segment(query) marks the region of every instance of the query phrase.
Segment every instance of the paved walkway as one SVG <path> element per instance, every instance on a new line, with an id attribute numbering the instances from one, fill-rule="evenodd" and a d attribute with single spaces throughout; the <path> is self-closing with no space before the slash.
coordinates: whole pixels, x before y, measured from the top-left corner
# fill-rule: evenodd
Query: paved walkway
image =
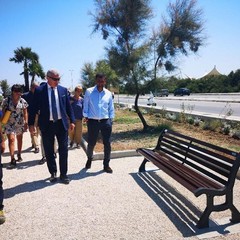
<path id="1" fill-rule="evenodd" d="M 154 166 L 149 164 L 147 173 L 139 174 L 138 169 L 143 157 L 120 157 L 112 160 L 111 165 L 114 174 L 108 174 L 102 171 L 102 161 L 98 160 L 94 161 L 90 170 L 86 171 L 84 168 L 86 160 L 85 152 L 81 149 L 69 150 L 69 176 L 71 180 L 70 185 L 64 185 L 59 182 L 52 184 L 48 181 L 49 175 L 46 164 L 38 166 L 38 162 L 41 158 L 41 154 L 34 154 L 31 148 L 29 133 L 25 133 L 24 138 L 23 156 L 24 161 L 18 164 L 17 169 L 9 170 L 4 168 L 5 210 L 7 220 L 0 228 L 0 240 L 43 240 L 110 239 L 124 240 L 129 239 L 192 239 L 217 237 L 213 239 L 224 239 L 223 234 L 231 233 L 226 239 L 239 239 L 240 224 L 228 225 L 229 212 L 212 214 L 211 228 L 199 232 L 194 226 L 194 222 L 205 205 L 205 197 L 196 198 L 176 182 L 160 171 L 154 171 Z M 239 191 L 240 181 L 236 181 L 234 201 L 240 210 L 240 196 Z M 5 167 L 10 159 L 7 151 L 2 158 Z"/>

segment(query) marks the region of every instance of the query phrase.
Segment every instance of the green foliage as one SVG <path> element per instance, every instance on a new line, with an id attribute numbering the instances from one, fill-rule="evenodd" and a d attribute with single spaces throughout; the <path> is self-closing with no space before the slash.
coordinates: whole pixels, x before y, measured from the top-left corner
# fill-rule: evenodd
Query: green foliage
<path id="1" fill-rule="evenodd" d="M 197 2 L 196 0 L 176 0 L 175 4 L 170 2 L 167 10 L 169 16 L 164 17 L 158 32 L 155 31 L 152 38 L 154 42 L 157 56 L 155 63 L 154 72 L 154 79 L 156 79 L 157 67 L 164 67 L 168 72 L 173 71 L 177 66 L 173 63 L 178 55 L 187 55 L 191 52 L 196 53 L 201 46 L 203 45 L 204 39 L 203 31 L 202 10 L 196 6 Z"/>
<path id="2" fill-rule="evenodd" d="M 123 123 L 126 124 L 127 123 L 128 124 L 132 124 L 139 123 L 140 122 L 139 118 L 124 117 L 120 118 L 117 118 L 115 121 L 120 124 L 122 123 L 123 125 Z"/>
<path id="3" fill-rule="evenodd" d="M 23 63 L 23 72 L 19 74 L 24 76 L 25 84 L 25 90 L 26 92 L 29 91 L 29 86 L 34 80 L 35 76 L 38 76 L 42 78 L 43 80 L 45 77 L 45 73 L 44 75 L 43 69 L 40 63 L 39 62 L 39 57 L 37 53 L 33 52 L 31 48 L 26 47 L 26 48 L 21 47 L 14 50 L 14 57 L 10 58 L 9 61 L 12 61 L 16 63 Z M 29 84 L 29 75 L 32 76 L 31 82 Z"/>
<path id="4" fill-rule="evenodd" d="M 83 88 L 87 88 L 91 87 L 95 85 L 95 77 L 96 73 L 94 65 L 91 63 L 85 63 L 81 71 L 82 84 Z"/>
<path id="5" fill-rule="evenodd" d="M 229 134 L 231 130 L 231 125 L 227 123 L 223 123 L 221 130 L 222 133 L 226 135 L 230 135 Z"/>
<path id="6" fill-rule="evenodd" d="M 2 94 L 4 98 L 8 96 L 9 94 L 10 96 L 11 90 L 11 89 L 8 83 L 7 84 L 7 80 L 2 80 L 1 82 L 0 80 L 0 85 L 2 92 Z"/>
<path id="7" fill-rule="evenodd" d="M 104 39 L 112 38 L 118 44 L 127 43 L 131 44 L 136 42 L 136 37 L 140 37 L 140 35 L 146 27 L 146 20 L 152 16 L 152 11 L 149 7 L 150 0 L 117 0 L 113 1 L 105 0 L 95 0 L 95 4 L 96 8 L 95 14 L 91 13 L 93 17 L 94 27 L 93 31 L 101 31 Z"/>
<path id="8" fill-rule="evenodd" d="M 122 84 L 130 83 L 127 86 L 129 92 L 133 90 L 135 91 L 132 93 L 138 93 L 140 88 L 140 82 L 146 75 L 146 68 L 144 65 L 142 60 L 146 53 L 148 47 L 144 40 L 144 36 L 148 20 L 152 17 L 152 11 L 149 0 L 118 0 L 114 1 L 102 0 L 95 0 L 96 10 L 95 8 L 95 13 L 91 13 L 93 17 L 94 27 L 93 32 L 101 31 L 103 39 L 110 39 L 108 47 L 106 49 L 108 54 L 108 58 L 111 66 L 122 79 Z"/>
<path id="9" fill-rule="evenodd" d="M 156 128 L 153 129 L 158 132 L 159 132 L 159 133 L 165 129 L 172 130 L 173 130 L 173 125 L 172 124 L 168 122 L 169 123 L 165 122 L 160 122 Z"/>
<path id="10" fill-rule="evenodd" d="M 162 88 L 166 88 L 172 93 L 177 88 L 186 87 L 191 90 L 192 93 L 224 93 L 239 92 L 240 90 L 240 69 L 234 72 L 232 71 L 227 77 L 226 75 L 212 76 L 205 77 L 198 79 L 191 79 L 189 78 L 181 79 L 171 76 L 173 77 L 165 78 L 157 78 L 156 81 L 150 81 L 146 82 L 143 88 L 145 93 L 147 93 L 150 91 L 154 92 Z"/>
<path id="11" fill-rule="evenodd" d="M 105 74 L 107 79 L 106 87 L 111 90 L 118 89 L 118 79 L 119 79 L 116 73 L 110 66 L 107 60 L 98 60 L 95 67 L 92 63 L 85 63 L 83 67 L 81 72 L 82 82 L 83 88 L 88 88 L 93 86 L 96 84 L 95 79 L 95 75 L 100 72 Z"/>
<path id="12" fill-rule="evenodd" d="M 222 123 L 221 125 L 221 121 L 213 119 L 214 120 L 206 120 L 203 125 L 203 127 L 202 125 L 203 130 L 218 131 L 221 127 Z"/>

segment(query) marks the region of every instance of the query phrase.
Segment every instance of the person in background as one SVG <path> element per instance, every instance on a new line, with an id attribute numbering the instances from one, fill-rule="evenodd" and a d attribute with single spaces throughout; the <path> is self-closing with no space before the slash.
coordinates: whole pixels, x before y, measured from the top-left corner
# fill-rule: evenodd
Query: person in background
<path id="1" fill-rule="evenodd" d="M 11 111 L 10 117 L 8 121 L 5 125 L 4 127 L 4 131 L 7 136 L 9 149 L 11 160 L 9 167 L 11 169 L 16 167 L 16 161 L 20 162 L 23 160 L 21 156 L 22 146 L 23 133 L 27 131 L 28 126 L 27 123 L 28 119 L 28 115 L 27 110 L 28 104 L 25 99 L 24 100 L 21 96 L 23 92 L 23 86 L 18 84 L 14 84 L 11 89 L 11 95 L 3 100 L 2 104 L 3 114 L 3 116 L 7 108 Z M 16 134 L 18 152 L 17 153 L 17 161 L 14 156 L 15 148 L 15 136 Z"/>
<path id="2" fill-rule="evenodd" d="M 49 70 L 46 75 L 47 83 L 35 89 L 33 101 L 33 107 L 30 111 L 28 125 L 29 123 L 29 129 L 33 134 L 36 130 L 34 126 L 35 117 L 39 112 L 39 120 L 38 122 L 42 137 L 45 154 L 46 156 L 48 169 L 51 175 L 49 180 L 53 183 L 57 181 L 57 167 L 55 158 L 54 153 L 54 139 L 56 135 L 58 143 L 59 160 L 60 172 L 60 180 L 65 184 L 69 184 L 70 180 L 67 175 L 68 165 L 68 131 L 69 125 L 68 118 L 70 122 L 70 129 L 74 131 L 75 124 L 75 120 L 73 111 L 70 102 L 67 88 L 59 85 L 60 77 L 59 73 L 55 70 Z"/>
<path id="3" fill-rule="evenodd" d="M 36 133 L 32 134 L 31 132 L 30 134 L 31 138 L 32 148 L 36 149 L 35 150 L 34 153 L 39 153 L 39 143 L 38 138 L 39 134 L 38 121 L 38 116 L 37 114 L 35 120 L 34 124 L 36 128 Z M 22 97 L 23 98 L 27 101 L 28 105 L 28 111 L 29 113 L 29 109 L 32 108 L 32 104 L 33 100 L 34 92 L 37 87 L 39 87 L 39 84 L 35 82 L 33 82 L 30 87 L 30 91 L 26 93 L 23 94 Z"/>
<path id="4" fill-rule="evenodd" d="M 112 173 L 113 171 L 109 166 L 111 151 L 111 144 L 112 122 L 115 114 L 113 100 L 111 92 L 105 88 L 106 82 L 106 78 L 104 74 L 98 73 L 95 78 L 96 78 L 96 85 L 93 87 L 87 89 L 84 96 L 84 102 L 83 115 L 87 123 L 88 135 L 87 156 L 88 160 L 87 160 L 85 168 L 90 170 L 93 157 L 93 151 L 96 144 L 99 132 L 101 132 L 104 147 L 104 151 L 103 170 L 108 173 Z"/>
<path id="5" fill-rule="evenodd" d="M 46 157 L 43 144 L 42 137 L 41 140 L 41 145 L 40 143 L 41 147 L 42 158 L 39 162 L 39 165 L 41 165 L 45 163 L 46 161 Z M 57 158 L 57 140 L 55 136 L 54 141 L 54 157 Z M 40 132 L 41 134 L 41 131 Z"/>
<path id="6" fill-rule="evenodd" d="M 2 125 L 0 122 L 0 224 L 3 224 L 5 222 L 6 218 L 4 214 L 3 208 L 4 209 L 3 201 L 4 197 L 3 184 L 3 178 L 2 161 L 1 163 L 2 158 L 1 154 L 5 151 L 5 142 L 3 138 L 2 129 Z M 2 116 L 2 112 L 0 110 L 0 117 Z"/>
<path id="7" fill-rule="evenodd" d="M 70 146 L 72 148 L 75 142 L 77 148 L 80 148 L 80 146 L 82 138 L 82 127 L 83 109 L 83 98 L 81 97 L 82 91 L 82 87 L 80 86 L 76 86 L 74 92 L 74 96 L 70 97 L 70 101 L 74 114 L 76 120 L 75 125 L 74 131 L 69 130 Z"/>

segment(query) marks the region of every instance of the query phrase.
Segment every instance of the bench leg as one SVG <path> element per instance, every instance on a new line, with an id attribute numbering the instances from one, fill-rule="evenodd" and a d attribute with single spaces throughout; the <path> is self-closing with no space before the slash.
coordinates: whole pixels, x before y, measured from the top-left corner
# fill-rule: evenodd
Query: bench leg
<path id="1" fill-rule="evenodd" d="M 232 214 L 232 218 L 229 220 L 233 223 L 239 223 L 240 221 L 240 213 L 234 205 L 233 204 L 230 208 Z"/>
<path id="2" fill-rule="evenodd" d="M 214 196 L 212 195 L 206 195 L 207 199 L 207 206 L 204 211 L 197 224 L 198 229 L 199 228 L 202 228 L 209 227 L 209 217 L 212 211 L 223 211 L 228 209 L 231 210 L 232 216 L 233 217 L 229 220 L 233 223 L 237 223 L 240 222 L 240 213 L 234 205 L 233 202 L 233 192 L 231 191 L 227 193 L 226 198 L 226 202 L 223 204 L 218 205 L 214 205 L 213 202 Z"/>
<path id="3" fill-rule="evenodd" d="M 230 205 L 229 208 L 230 209 L 232 214 L 232 218 L 229 220 L 233 223 L 237 223 L 240 222 L 240 213 L 236 207 L 234 206 L 233 201 L 233 191 L 232 191 L 228 194 L 226 195 L 228 196 L 226 196 L 228 204 Z"/>
<path id="4" fill-rule="evenodd" d="M 204 211 L 198 222 L 196 226 L 198 227 L 196 228 L 204 228 L 209 227 L 209 217 L 211 213 L 213 210 L 213 196 L 209 195 L 207 195 L 207 206 Z"/>
<path id="5" fill-rule="evenodd" d="M 148 161 L 145 157 L 142 163 L 139 168 L 139 172 L 145 172 L 146 170 L 145 169 L 145 165 Z"/>

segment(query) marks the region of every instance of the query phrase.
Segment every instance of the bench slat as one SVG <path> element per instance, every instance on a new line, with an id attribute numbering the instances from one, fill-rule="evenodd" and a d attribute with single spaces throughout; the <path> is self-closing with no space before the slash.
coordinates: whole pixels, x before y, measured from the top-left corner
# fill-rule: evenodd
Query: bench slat
<path id="1" fill-rule="evenodd" d="M 196 141 L 195 142 L 207 147 L 211 148 L 217 151 L 222 152 L 230 156 L 232 156 L 236 158 L 238 154 L 237 152 L 233 151 L 232 151 L 228 149 L 223 148 L 210 143 L 204 142 L 200 140 L 184 135 L 177 132 L 175 132 L 171 130 L 167 130 L 166 133 L 166 134 L 170 134 L 178 136 L 191 141 L 192 140 Z"/>
<path id="2" fill-rule="evenodd" d="M 221 185 L 208 179 L 207 179 L 202 175 L 178 162 L 174 161 L 166 155 L 161 154 L 161 156 L 158 152 L 154 152 L 148 149 L 144 149 L 143 148 L 136 150 L 144 156 L 149 157 L 147 158 L 151 157 L 151 161 L 162 170 L 168 174 L 175 179 L 178 178 L 179 183 L 183 184 L 186 187 L 192 192 L 194 193 L 199 188 L 210 188 L 219 189 L 223 188 L 223 185 Z"/>
<path id="3" fill-rule="evenodd" d="M 219 149 L 214 151 L 213 151 L 214 149 L 209 146 L 206 146 L 206 144 L 202 145 L 197 145 L 198 144 L 195 139 L 189 142 L 185 140 L 177 138 L 175 136 L 167 134 L 165 134 L 161 141 L 161 143 L 168 140 L 165 139 L 170 139 L 174 142 L 184 145 L 188 147 L 191 146 L 191 148 L 193 148 L 199 151 L 200 152 L 213 156 L 217 159 L 220 159 L 227 163 L 232 164 L 232 160 L 234 160 L 236 157 L 235 152 L 230 152 L 230 154 L 226 153 L 226 151 L 219 151 Z M 233 159 L 229 159 L 230 158 L 231 158 Z M 196 142 L 197 144 L 195 144 Z M 203 146 L 205 147 L 202 147 Z M 219 154 L 220 153 L 222 154 Z"/>
<path id="4" fill-rule="evenodd" d="M 234 162 L 234 160 L 228 160 L 228 162 L 224 161 L 224 158 L 220 159 L 215 158 L 216 155 L 212 156 L 211 152 L 204 149 L 204 153 L 200 152 L 201 148 L 198 147 L 197 150 L 193 149 L 194 146 L 191 145 L 187 142 L 183 141 L 179 144 L 176 139 L 171 138 L 171 140 L 167 139 L 163 136 L 161 144 L 156 149 L 166 152 L 172 156 L 183 162 L 191 165 L 193 167 L 197 165 L 198 171 L 202 172 L 215 180 L 220 182 L 222 184 L 226 184 L 228 178 Z M 206 168 L 211 170 L 215 172 L 215 174 L 211 174 Z M 170 151 L 165 149 L 170 149 Z"/>
<path id="5" fill-rule="evenodd" d="M 171 158 L 167 155 L 162 153 L 157 153 L 161 156 L 163 156 L 163 155 L 171 162 L 175 165 L 175 164 L 182 170 L 184 174 L 189 175 L 186 177 L 190 177 L 191 175 L 191 180 L 196 182 L 197 184 L 195 185 L 199 188 L 204 187 L 211 188 L 215 188 L 219 189 L 223 187 L 224 185 L 215 182 L 210 179 L 206 178 L 203 174 L 195 171 L 195 170 L 188 167 L 178 162 L 176 162 Z"/>

